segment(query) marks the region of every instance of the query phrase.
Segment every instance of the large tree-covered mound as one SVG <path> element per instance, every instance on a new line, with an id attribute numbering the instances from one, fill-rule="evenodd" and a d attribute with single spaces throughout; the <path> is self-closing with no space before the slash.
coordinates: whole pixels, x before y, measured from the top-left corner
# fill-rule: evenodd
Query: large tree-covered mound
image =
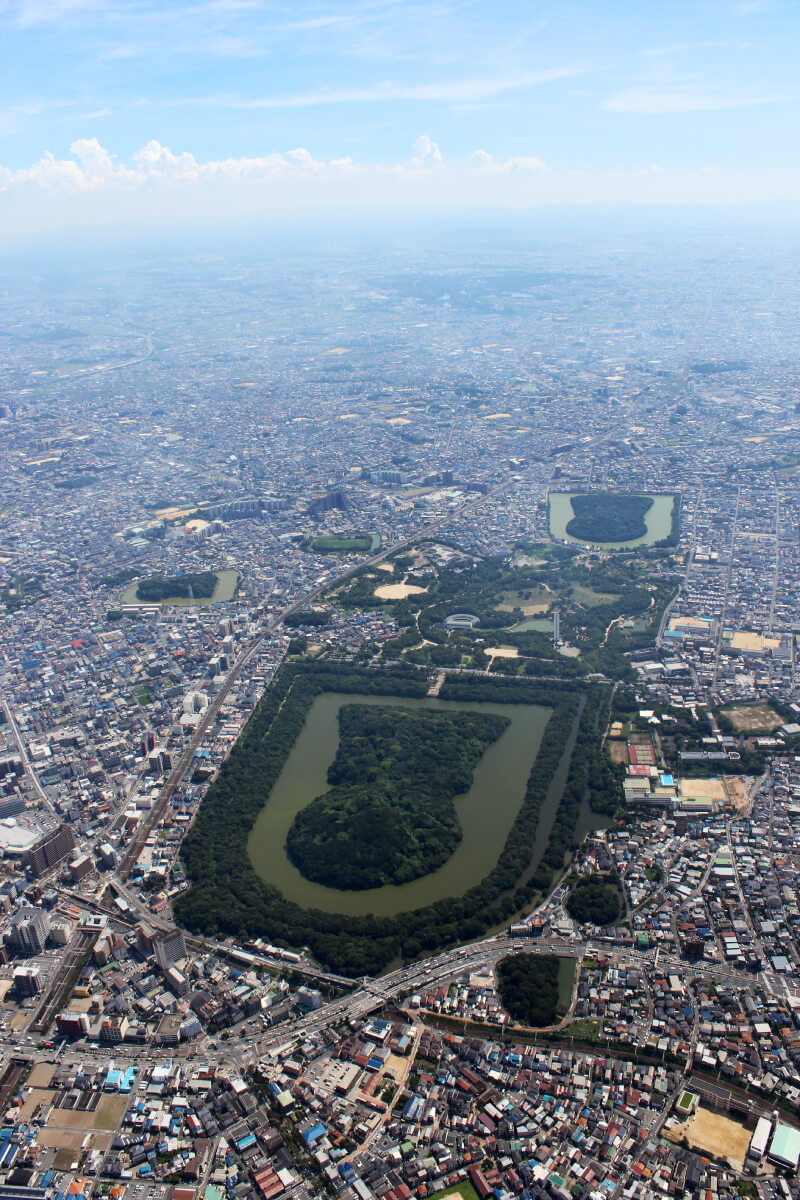
<path id="1" fill-rule="evenodd" d="M 567 912 L 577 921 L 602 926 L 611 924 L 617 920 L 620 914 L 620 894 L 617 876 L 593 873 L 578 879 L 571 889 L 566 901 Z"/>
<path id="2" fill-rule="evenodd" d="M 651 496 L 616 493 L 593 492 L 571 496 L 571 503 L 574 515 L 565 528 L 568 536 L 585 541 L 614 543 L 631 541 L 647 535 L 645 516 L 655 502 Z"/>
<path id="3" fill-rule="evenodd" d="M 356 890 L 409 882 L 438 868 L 450 857 L 463 835 L 452 800 L 470 788 L 473 770 L 486 750 L 509 724 L 505 717 L 464 712 L 446 713 L 352 704 L 339 710 L 340 740 L 337 755 L 327 774 L 331 789 L 297 814 L 287 838 L 287 848 L 293 862 L 308 879 L 333 887 Z"/>
<path id="4" fill-rule="evenodd" d="M 500 996 L 504 1007 L 511 1017 L 522 1024 L 534 1027 L 550 1026 L 557 1021 L 559 1014 L 559 958 L 553 955 L 520 954 L 507 957 L 497 963 L 497 973 Z"/>

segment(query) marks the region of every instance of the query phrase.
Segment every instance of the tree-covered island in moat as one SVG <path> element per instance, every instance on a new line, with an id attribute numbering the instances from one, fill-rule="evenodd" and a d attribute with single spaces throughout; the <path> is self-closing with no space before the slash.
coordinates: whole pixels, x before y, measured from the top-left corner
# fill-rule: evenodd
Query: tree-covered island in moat
<path id="1" fill-rule="evenodd" d="M 454 714 L 352 704 L 344 706 L 339 713 L 340 740 L 337 754 L 327 773 L 331 789 L 297 814 L 287 837 L 287 849 L 293 862 L 307 878 L 334 888 L 357 890 L 406 883 L 436 870 L 450 857 L 463 836 L 453 800 L 471 787 L 473 771 L 485 752 L 510 723 L 505 717 L 461 711 Z"/>
<path id="2" fill-rule="evenodd" d="M 155 576 L 139 581 L 136 594 L 138 600 L 150 603 L 158 603 L 175 599 L 210 599 L 213 595 L 218 582 L 217 573 L 210 571 L 172 577 L 164 576 Z"/>
<path id="3" fill-rule="evenodd" d="M 592 492 L 571 496 L 571 503 L 574 515 L 565 528 L 570 537 L 589 542 L 613 543 L 628 542 L 645 536 L 647 532 L 645 517 L 654 502 L 653 497 L 645 495 L 603 492 Z"/>

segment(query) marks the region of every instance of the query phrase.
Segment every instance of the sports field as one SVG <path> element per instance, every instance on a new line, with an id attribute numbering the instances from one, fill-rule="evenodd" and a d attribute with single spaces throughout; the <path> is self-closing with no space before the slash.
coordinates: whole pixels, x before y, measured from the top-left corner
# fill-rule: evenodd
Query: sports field
<path id="1" fill-rule="evenodd" d="M 742 1169 L 752 1133 L 742 1125 L 721 1114 L 700 1106 L 685 1123 L 676 1127 L 670 1135 L 672 1141 L 681 1141 L 684 1137 L 692 1148 L 701 1150 L 718 1158 L 725 1158 L 735 1167 Z"/>

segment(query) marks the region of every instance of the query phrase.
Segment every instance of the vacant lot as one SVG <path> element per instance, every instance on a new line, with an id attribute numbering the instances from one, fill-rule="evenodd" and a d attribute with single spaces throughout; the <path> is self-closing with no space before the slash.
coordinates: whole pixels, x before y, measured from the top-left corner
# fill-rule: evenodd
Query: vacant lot
<path id="1" fill-rule="evenodd" d="M 54 1110 L 49 1124 L 63 1130 L 87 1131 L 92 1130 L 116 1130 L 127 1105 L 128 1097 L 123 1095 L 107 1095 L 102 1098 L 94 1111 L 62 1108 Z"/>
<path id="2" fill-rule="evenodd" d="M 742 704 L 723 710 L 724 714 L 732 723 L 737 731 L 744 733 L 770 733 L 784 723 L 783 719 L 767 704 L 756 704 L 746 705 Z"/>
<path id="3" fill-rule="evenodd" d="M 21 1118 L 28 1119 L 32 1118 L 41 1105 L 51 1105 L 56 1092 L 48 1089 L 32 1086 L 30 1091 L 21 1109 L 19 1114 Z M 34 1072 L 41 1067 L 47 1067 L 47 1064 L 40 1064 L 39 1067 L 34 1068 Z M 51 1073 L 53 1068 L 49 1068 Z"/>
<path id="4" fill-rule="evenodd" d="M 31 1088 L 47 1088 L 49 1085 L 55 1070 L 51 1064 L 40 1062 L 33 1067 L 28 1081 Z"/>

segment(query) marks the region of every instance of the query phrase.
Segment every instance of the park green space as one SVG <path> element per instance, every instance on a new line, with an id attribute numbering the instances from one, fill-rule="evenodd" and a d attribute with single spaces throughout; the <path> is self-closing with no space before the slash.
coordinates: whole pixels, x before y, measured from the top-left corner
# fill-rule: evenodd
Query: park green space
<path id="1" fill-rule="evenodd" d="M 0 601 L 8 612 L 14 612 L 39 598 L 45 594 L 38 578 L 27 574 L 19 574 L 10 578 L 7 583 L 0 584 Z"/>
<path id="2" fill-rule="evenodd" d="M 133 582 L 122 592 L 119 603 L 125 605 L 144 605 L 156 603 L 178 606 L 189 606 L 225 603 L 234 597 L 239 580 L 239 573 L 234 569 L 223 569 L 213 572 L 205 572 L 201 575 L 212 574 L 216 576 L 216 583 L 209 594 L 201 595 L 195 594 L 193 599 L 189 597 L 187 589 L 180 585 L 178 586 L 185 594 L 169 595 L 159 599 L 144 599 L 138 594 L 142 581 Z M 171 577 L 149 577 L 154 580 L 168 579 Z M 195 579 L 199 577 L 190 575 L 182 578 Z M 200 591 L 208 590 L 201 586 Z"/>
<path id="3" fill-rule="evenodd" d="M 207 791 L 181 850 L 190 888 L 175 900 L 176 918 L 192 930 L 216 936 L 265 937 L 284 945 L 307 946 L 322 964 L 347 975 L 375 974 L 399 958 L 409 960 L 500 926 L 547 892 L 586 829 L 604 821 L 618 806 L 616 779 L 599 743 L 609 698 L 608 684 L 446 674 L 437 698 L 426 695 L 432 678 L 426 671 L 400 665 L 385 669 L 364 669 L 333 661 L 303 660 L 282 665 Z M 345 703 L 401 708 L 419 713 L 487 713 L 509 719 L 509 725 L 479 759 L 469 790 L 454 800 L 463 838 L 442 867 L 407 883 L 357 891 L 333 888 L 305 879 L 286 855 L 286 838 L 296 814 L 324 792 L 339 743 L 339 710 Z"/>
<path id="4" fill-rule="evenodd" d="M 570 589 L 570 599 L 584 607 L 592 607 L 605 606 L 619 601 L 620 597 L 618 593 L 605 593 L 596 591 L 581 584 L 573 584 Z"/>
<path id="5" fill-rule="evenodd" d="M 673 516 L 678 499 L 671 493 L 630 494 L 609 492 L 585 493 L 551 491 L 548 497 L 550 533 L 556 539 L 575 543 L 595 545 L 610 549 L 622 549 L 652 545 L 673 539 Z M 579 536 L 572 532 L 578 512 L 575 505 L 584 496 L 597 497 L 597 508 L 605 510 L 605 523 L 601 536 Z M 622 520 L 638 515 L 641 531 L 631 537 Z M 634 508 L 636 512 L 625 512 Z M 622 536 L 616 536 L 621 530 Z"/>
<path id="6" fill-rule="evenodd" d="M 510 590 L 501 594 L 497 609 L 501 612 L 513 612 L 518 609 L 525 616 L 531 616 L 546 611 L 553 599 L 552 593 L 546 588 L 534 586 L 528 589 L 520 590 Z"/>
<path id="7" fill-rule="evenodd" d="M 552 634 L 553 628 L 553 620 L 552 616 L 545 616 L 543 617 L 527 617 L 510 627 L 511 631 L 515 633 L 536 632 L 548 634 Z"/>
<path id="8" fill-rule="evenodd" d="M 654 581 L 648 560 L 634 550 L 603 556 L 586 554 L 582 547 L 553 543 L 519 543 L 514 559 L 463 557 L 448 566 L 431 567 L 424 542 L 412 551 L 401 551 L 392 560 L 402 572 L 403 584 L 379 586 L 380 572 L 366 568 L 330 591 L 324 601 L 345 610 L 384 609 L 399 625 L 398 635 L 384 642 L 379 652 L 382 661 L 402 661 L 432 668 L 463 667 L 519 676 L 546 674 L 568 679 L 599 671 L 614 679 L 630 678 L 632 669 L 626 653 L 650 644 L 675 586 L 667 580 Z M 445 620 L 454 613 L 472 613 L 480 622 L 472 629 L 449 630 Z M 570 647 L 571 657 L 566 657 L 552 641 L 553 610 L 560 612 L 560 639 Z M 518 652 L 513 656 L 491 656 L 488 648 L 507 645 Z"/>

